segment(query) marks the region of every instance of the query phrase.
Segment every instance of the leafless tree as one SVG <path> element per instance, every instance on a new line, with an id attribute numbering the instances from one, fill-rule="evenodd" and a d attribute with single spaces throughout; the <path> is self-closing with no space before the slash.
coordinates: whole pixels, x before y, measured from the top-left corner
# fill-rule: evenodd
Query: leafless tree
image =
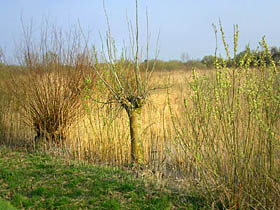
<path id="1" fill-rule="evenodd" d="M 122 59 L 117 59 L 115 43 L 111 35 L 108 15 L 104 6 L 105 15 L 107 20 L 108 27 L 108 31 L 106 35 L 106 53 L 102 52 L 107 56 L 107 61 L 103 64 L 103 68 L 99 67 L 102 65 L 95 65 L 95 69 L 97 74 L 109 93 L 106 103 L 108 104 L 115 103 L 125 110 L 129 118 L 129 122 L 131 145 L 131 163 L 139 163 L 141 159 L 140 150 L 140 136 L 141 116 L 142 108 L 145 104 L 152 90 L 156 89 L 150 83 L 153 70 L 148 70 L 148 64 L 146 64 L 144 69 L 140 69 L 139 57 L 140 53 L 139 40 L 138 6 L 138 1 L 136 0 L 136 7 L 135 32 L 134 34 L 132 24 L 128 23 L 131 38 L 130 42 L 132 51 L 133 59 L 127 59 L 123 52 L 121 58 Z M 148 16 L 146 13 L 147 21 L 147 61 L 148 59 L 149 43 L 148 20 Z M 96 58 L 98 57 L 96 53 Z"/>

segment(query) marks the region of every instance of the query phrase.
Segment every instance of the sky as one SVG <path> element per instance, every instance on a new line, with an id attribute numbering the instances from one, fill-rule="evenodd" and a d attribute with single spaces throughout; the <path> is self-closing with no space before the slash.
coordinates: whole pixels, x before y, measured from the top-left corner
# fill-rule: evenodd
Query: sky
<path id="1" fill-rule="evenodd" d="M 140 44 L 144 49 L 147 39 L 146 10 L 148 14 L 149 42 L 150 57 L 155 56 L 155 52 L 159 50 L 158 58 L 165 60 L 175 59 L 180 60 L 184 52 L 191 59 L 200 59 L 207 55 L 213 55 L 215 51 L 215 36 L 212 24 L 219 25 L 219 20 L 221 20 L 225 34 L 226 39 L 232 52 L 233 36 L 233 28 L 234 24 L 238 24 L 240 33 L 239 32 L 238 52 L 243 50 L 248 43 L 251 48 L 256 48 L 264 35 L 269 46 L 280 46 L 280 25 L 278 21 L 280 18 L 280 0 L 223 0 L 139 0 L 139 24 Z M 18 45 L 23 39 L 23 33 L 22 26 L 29 26 L 32 20 L 32 26 L 35 36 L 46 19 L 52 24 L 62 28 L 67 31 L 78 25 L 89 37 L 91 43 L 97 46 L 101 46 L 100 33 L 103 37 L 108 29 L 107 27 L 102 0 L 0 0 L 0 26 L 1 30 L 0 39 L 0 45 L 7 57 L 13 57 Z M 122 46 L 124 43 L 129 44 L 129 34 L 127 20 L 129 19 L 135 25 L 135 0 L 104 0 L 106 9 L 109 19 L 111 32 L 118 46 Z M 219 35 L 218 46 L 219 53 L 224 54 L 222 42 Z"/>

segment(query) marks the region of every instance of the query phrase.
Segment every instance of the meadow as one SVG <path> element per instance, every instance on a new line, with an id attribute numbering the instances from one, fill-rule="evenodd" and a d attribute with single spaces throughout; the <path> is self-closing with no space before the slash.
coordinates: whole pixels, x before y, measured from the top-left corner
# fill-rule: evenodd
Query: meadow
<path id="1" fill-rule="evenodd" d="M 94 165 L 79 161 L 71 160 L 60 157 L 53 157 L 47 154 L 40 152 L 28 152 L 18 149 L 17 150 L 2 146 L 0 149 L 0 163 L 1 169 L 0 174 L 1 178 L 0 187 L 1 196 L 0 201 L 0 209 L 6 210 L 15 209 L 201 209 L 205 207 L 205 200 L 197 194 L 175 190 L 161 185 L 157 185 L 153 182 L 137 177 L 130 171 L 115 167 L 101 166 Z"/>

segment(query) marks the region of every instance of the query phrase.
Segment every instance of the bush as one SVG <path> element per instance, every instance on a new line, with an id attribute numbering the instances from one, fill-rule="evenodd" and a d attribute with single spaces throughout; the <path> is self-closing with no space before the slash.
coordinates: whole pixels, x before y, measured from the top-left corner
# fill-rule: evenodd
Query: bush
<path id="1" fill-rule="evenodd" d="M 279 140 L 280 120 L 280 69 L 268 67 L 264 60 L 260 60 L 262 64 L 258 68 L 252 69 L 242 61 L 240 68 L 230 68 L 218 66 L 214 75 L 199 77 L 194 70 L 193 79 L 189 84 L 191 92 L 184 102 L 184 117 L 174 119 L 174 128 L 177 134 L 176 138 L 184 151 L 186 164 L 189 168 L 189 172 L 198 183 L 202 192 L 206 193 L 211 202 L 225 209 L 277 209 L 280 205 L 279 195 L 280 191 L 280 144 Z M 267 45 L 263 39 L 262 45 L 263 49 L 260 54 L 267 52 Z M 251 60 L 256 59 L 252 56 L 245 59 Z M 260 58 L 266 59 L 264 54 Z"/>
<path id="2" fill-rule="evenodd" d="M 18 107 L 23 120 L 28 126 L 35 130 L 36 134 L 35 141 L 45 139 L 49 142 L 53 142 L 58 143 L 64 141 L 72 124 L 76 121 L 78 117 L 84 115 L 83 100 L 86 89 L 93 88 L 86 83 L 86 79 L 93 82 L 96 76 L 92 72 L 92 66 L 94 62 L 90 58 L 92 57 L 87 49 L 87 44 L 78 39 L 78 34 L 70 32 L 65 34 L 66 38 L 61 31 L 58 32 L 54 27 L 53 31 L 49 31 L 49 28 L 43 29 L 47 32 L 42 34 L 41 41 L 38 43 L 31 42 L 32 38 L 25 34 L 26 43 L 20 51 L 19 60 L 21 64 L 20 70 L 10 71 L 10 79 L 6 81 L 7 91 L 12 93 L 14 102 Z M 64 40 L 68 40 L 66 46 Z"/>
<path id="3" fill-rule="evenodd" d="M 215 68 L 215 60 L 216 60 L 215 56 L 210 55 L 208 56 L 204 56 L 202 60 L 200 61 L 208 67 L 206 68 Z"/>
<path id="4" fill-rule="evenodd" d="M 44 138 L 51 142 L 58 142 L 63 140 L 67 137 L 67 133 L 72 124 L 77 120 L 77 117 L 84 114 L 83 103 L 83 95 L 86 87 L 85 80 L 89 73 L 84 68 L 78 65 L 72 68 L 60 66 L 59 70 L 51 68 L 52 67 L 46 69 L 39 67 L 33 70 L 28 69 L 20 76 L 15 73 L 12 76 L 10 90 L 13 90 L 14 100 L 18 105 L 23 119 L 26 124 L 35 130 L 36 134 L 35 140 L 37 141 L 42 138 Z"/>
<path id="5" fill-rule="evenodd" d="M 155 71 L 171 71 L 176 70 L 185 69 L 185 65 L 180 61 L 174 60 L 165 61 L 159 60 L 150 60 L 149 62 L 145 61 L 141 64 L 141 68 L 144 69 L 146 69 L 148 67 L 149 72 L 150 71 L 154 68 Z"/>
<path id="6" fill-rule="evenodd" d="M 208 66 L 204 64 L 204 63 L 199 60 L 189 60 L 188 62 L 184 63 L 186 71 L 187 70 L 192 70 L 193 68 L 200 69 L 206 69 Z"/>

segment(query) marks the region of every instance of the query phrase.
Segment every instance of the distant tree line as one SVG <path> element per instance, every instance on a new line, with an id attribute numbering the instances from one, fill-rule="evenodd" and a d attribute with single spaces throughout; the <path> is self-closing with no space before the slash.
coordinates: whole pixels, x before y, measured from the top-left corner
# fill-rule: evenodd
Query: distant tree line
<path id="1" fill-rule="evenodd" d="M 211 69 L 215 68 L 215 62 L 223 63 L 223 58 L 219 57 L 216 58 L 214 55 L 209 55 L 205 56 L 201 59 L 189 59 L 189 56 L 184 53 L 183 52 L 181 60 L 168 60 L 170 61 L 156 60 L 144 61 L 141 66 L 144 68 L 148 67 L 150 69 L 154 68 L 157 71 L 169 71 L 181 69 L 182 70 L 190 70 L 194 68 L 201 69 Z M 260 65 L 260 60 L 265 61 L 266 65 L 270 65 L 272 59 L 276 64 L 280 64 L 280 47 L 271 47 L 269 54 L 262 50 L 251 50 L 249 46 L 246 46 L 245 49 L 237 54 L 236 57 L 229 60 L 227 59 L 225 63 L 227 67 L 239 66 L 242 62 L 251 66 L 255 66 Z M 253 56 L 254 60 L 251 59 Z"/>
<path id="2" fill-rule="evenodd" d="M 146 69 L 158 71 L 162 71 L 185 70 L 192 70 L 193 68 L 200 69 L 211 69 L 215 68 L 215 62 L 222 63 L 224 58 L 218 57 L 217 58 L 213 55 L 207 55 L 200 59 L 190 59 L 187 54 L 183 53 L 181 60 L 169 60 L 167 61 L 155 59 L 149 60 L 150 61 L 144 60 L 140 65 L 140 69 L 144 70 Z M 229 60 L 227 58 L 226 63 L 227 67 L 239 66 L 241 62 L 247 64 L 252 67 L 260 64 L 260 60 L 265 61 L 266 65 L 270 65 L 272 60 L 278 65 L 280 62 L 280 47 L 271 47 L 269 54 L 268 54 L 261 50 L 251 50 L 249 46 L 246 46 L 245 49 L 237 54 L 236 57 Z M 42 59 L 46 62 L 57 61 L 58 57 L 54 52 L 49 52 L 42 58 L 36 58 L 38 59 Z M 0 61 L 0 66 L 4 64 L 3 54 L 0 49 Z M 15 69 L 17 65 L 8 65 L 14 69 Z M 252 56 L 254 59 L 252 62 Z M 100 62 L 99 65 L 103 65 Z M 250 62 L 250 64 L 247 63 Z"/>
<path id="3" fill-rule="evenodd" d="M 231 59 L 226 62 L 227 67 L 231 67 L 240 65 L 241 63 L 245 63 L 249 65 L 250 66 L 256 66 L 261 65 L 260 61 L 265 61 L 266 65 L 270 65 L 273 60 L 276 65 L 280 64 L 280 48 L 275 47 L 271 47 L 269 52 L 268 53 L 263 50 L 251 50 L 249 46 L 246 46 L 244 50 L 237 54 L 236 57 Z M 203 64 L 207 66 L 207 68 L 213 68 L 215 64 L 216 57 L 212 55 L 207 55 L 209 56 L 204 56 L 201 61 Z M 222 58 L 217 58 L 217 60 L 220 64 L 222 62 Z M 254 60 L 250 59 L 254 57 Z"/>
<path id="4" fill-rule="evenodd" d="M 144 61 L 141 65 L 142 68 L 144 69 L 148 67 L 149 70 L 155 69 L 153 70 L 157 71 L 164 71 L 183 70 L 192 70 L 194 67 L 198 69 L 206 69 L 207 67 L 206 65 L 201 62 L 201 60 L 197 59 L 198 60 L 192 59 L 194 60 L 189 60 L 185 62 L 178 60 L 171 60 L 167 61 L 159 60 L 154 60 Z"/>

